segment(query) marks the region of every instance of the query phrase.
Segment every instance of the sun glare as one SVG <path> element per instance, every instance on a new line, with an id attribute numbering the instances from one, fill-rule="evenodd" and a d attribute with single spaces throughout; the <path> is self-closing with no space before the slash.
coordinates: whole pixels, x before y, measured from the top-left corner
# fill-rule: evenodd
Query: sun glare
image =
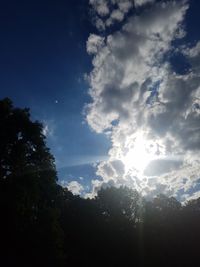
<path id="1" fill-rule="evenodd" d="M 134 169 L 138 172 L 142 174 L 145 168 L 148 164 L 148 163 L 154 159 L 155 159 L 155 145 L 151 142 L 146 140 L 141 136 L 137 136 L 135 140 L 133 145 L 129 150 L 122 160 L 125 166 L 126 171 L 129 171 L 130 169 Z"/>

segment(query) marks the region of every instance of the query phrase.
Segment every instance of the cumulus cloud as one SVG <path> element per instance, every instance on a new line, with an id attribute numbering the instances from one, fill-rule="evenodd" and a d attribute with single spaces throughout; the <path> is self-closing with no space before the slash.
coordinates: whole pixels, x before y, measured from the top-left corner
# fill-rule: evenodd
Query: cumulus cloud
<path id="1" fill-rule="evenodd" d="M 104 30 L 112 25 L 116 22 L 120 22 L 124 20 L 125 16 L 133 7 L 137 8 L 154 2 L 156 0 L 90 0 L 89 2 L 92 7 L 94 18 L 94 23 L 96 26 L 98 30 Z"/>
<path id="2" fill-rule="evenodd" d="M 121 11 L 124 14 L 126 14 L 133 6 L 138 7 L 151 3 L 155 2 L 155 0 L 89 0 L 89 2 L 93 9 L 98 15 L 98 16 L 103 17 L 109 16 L 112 13 L 113 9 Z"/>
<path id="3" fill-rule="evenodd" d="M 85 198 L 88 199 L 86 198 L 90 198 L 90 199 L 95 197 L 96 196 L 98 191 L 99 191 L 101 187 L 103 182 L 99 180 L 95 179 L 97 180 L 93 180 L 91 181 L 92 191 L 90 192 L 85 194 Z"/>
<path id="4" fill-rule="evenodd" d="M 87 41 L 87 50 L 88 54 L 95 54 L 103 47 L 104 43 L 104 38 L 99 36 L 95 34 L 90 34 L 90 35 Z"/>
<path id="5" fill-rule="evenodd" d="M 187 1 L 160 1 L 156 3 L 152 1 L 134 1 L 135 6 L 143 6 L 139 15 L 133 13 L 127 17 L 120 30 L 115 31 L 104 37 L 90 35 L 88 42 L 88 53 L 93 54 L 93 69 L 89 75 L 90 91 L 92 102 L 86 107 L 86 119 L 91 128 L 99 133 L 108 133 L 113 147 L 109 150 L 109 159 L 99 164 L 96 173 L 102 177 L 104 183 L 108 183 L 111 179 L 115 185 L 121 184 L 131 186 L 141 190 L 144 194 L 162 191 L 168 194 L 177 195 L 180 190 L 187 192 L 186 188 L 191 187 L 200 176 L 198 168 L 199 164 L 200 144 L 199 138 L 200 122 L 200 46 L 198 41 L 194 47 L 185 45 L 181 50 L 191 66 L 190 71 L 183 75 L 176 74 L 171 65 L 165 58 L 166 52 L 174 53 L 172 41 L 184 37 L 184 20 L 188 5 Z M 133 5 L 133 1 L 126 1 L 126 5 L 122 5 L 123 1 L 110 1 L 125 15 Z M 110 10 L 107 20 L 114 11 Z M 125 18 L 117 19 L 117 14 L 115 19 L 121 21 Z M 139 163 L 143 159 L 143 166 Z"/>
<path id="6" fill-rule="evenodd" d="M 105 16 L 109 14 L 110 10 L 109 12 L 108 1 L 106 0 L 91 0 L 89 1 L 92 6 L 97 13 L 97 14 L 101 16 Z"/>
<path id="7" fill-rule="evenodd" d="M 108 36 L 105 44 L 93 60 L 94 69 L 90 75 L 91 92 L 94 102 L 90 107 L 89 121 L 95 130 L 100 131 L 111 126 L 112 121 L 119 118 L 124 119 L 133 114 L 133 112 L 146 102 L 151 93 L 150 88 L 152 85 L 152 81 L 161 80 L 165 73 L 167 67 L 160 68 L 156 66 L 159 62 L 165 52 L 169 50 L 172 39 L 173 40 L 185 13 L 186 7 L 181 2 L 174 4 L 174 2 L 169 2 L 168 5 L 157 4 L 155 7 L 145 12 L 140 16 L 132 16 L 129 20 L 123 27 L 121 31 L 116 32 Z M 94 118 L 103 112 L 105 116 L 103 120 Z M 130 111 L 131 106 L 135 106 L 135 110 Z M 94 116 L 91 115 L 94 111 Z M 98 130 L 98 127 L 103 128 Z"/>
<path id="8" fill-rule="evenodd" d="M 68 182 L 64 180 L 63 180 L 59 183 L 64 187 L 65 187 L 75 195 L 80 195 L 84 190 L 84 188 L 79 182 L 75 181 Z"/>

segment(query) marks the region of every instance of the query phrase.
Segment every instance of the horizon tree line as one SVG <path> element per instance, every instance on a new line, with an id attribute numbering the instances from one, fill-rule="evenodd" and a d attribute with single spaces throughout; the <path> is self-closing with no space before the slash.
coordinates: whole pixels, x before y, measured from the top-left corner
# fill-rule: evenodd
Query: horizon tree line
<path id="1" fill-rule="evenodd" d="M 59 186 L 54 158 L 47 147 L 45 137 L 43 133 L 43 126 L 40 122 L 31 120 L 29 109 L 14 108 L 12 101 L 8 98 L 0 100 L 0 220 L 1 253 L 0 263 L 4 266 L 24 266 L 28 267 L 39 266 L 47 267 L 60 266 L 163 266 L 198 266 L 199 262 L 200 218 L 200 198 L 189 201 L 183 206 L 176 198 L 163 195 L 156 196 L 151 200 L 146 200 L 136 190 L 125 187 L 117 187 L 101 188 L 93 199 L 85 199 L 72 194 L 68 189 Z"/>

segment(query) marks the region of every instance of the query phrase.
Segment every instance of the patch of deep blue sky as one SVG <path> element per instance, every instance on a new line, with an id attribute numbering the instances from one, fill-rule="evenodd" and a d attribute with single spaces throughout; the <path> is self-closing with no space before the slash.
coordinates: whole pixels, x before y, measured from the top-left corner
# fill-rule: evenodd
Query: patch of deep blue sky
<path id="1" fill-rule="evenodd" d="M 7 96 L 13 100 L 15 105 L 22 107 L 26 106 L 31 108 L 32 118 L 47 122 L 52 132 L 48 138 L 48 143 L 56 159 L 60 178 L 68 178 L 69 171 L 75 173 L 75 176 L 84 175 L 91 176 L 91 167 L 89 166 L 78 175 L 74 168 L 66 169 L 67 166 L 79 164 L 94 161 L 106 155 L 109 146 L 109 142 L 103 135 L 99 135 L 92 133 L 87 125 L 82 123 L 83 119 L 82 112 L 84 104 L 90 101 L 87 94 L 88 86 L 84 81 L 83 75 L 91 70 L 91 62 L 86 52 L 86 41 L 90 32 L 94 32 L 94 27 L 91 25 L 88 14 L 88 0 L 71 1 L 67 0 L 63 1 L 37 1 L 5 1 L 0 4 L 0 34 L 1 38 L 0 49 L 0 98 Z"/>
<path id="2" fill-rule="evenodd" d="M 26 106 L 31 108 L 32 118 L 47 122 L 53 131 L 49 136 L 47 141 L 57 161 L 58 174 L 60 179 L 77 180 L 85 184 L 89 186 L 89 181 L 95 178 L 95 168 L 90 163 L 106 156 L 110 145 L 105 136 L 96 134 L 90 130 L 87 124 L 83 124 L 83 117 L 82 113 L 84 105 L 90 101 L 87 91 L 89 87 L 83 78 L 84 73 L 89 73 L 91 69 L 91 59 L 86 52 L 86 41 L 90 33 L 97 32 L 91 23 L 88 0 L 83 0 L 31 1 L 16 1 L 12 0 L 0 2 L 0 34 L 1 38 L 0 47 L 0 98 L 8 96 L 13 100 L 15 105 L 22 107 Z M 187 35 L 183 40 L 174 42 L 175 47 L 186 42 L 192 45 L 200 39 L 199 20 L 200 0 L 191 0 L 189 9 L 186 16 L 185 24 Z M 180 53 L 170 54 L 166 55 L 176 72 L 182 74 L 188 72 L 189 66 L 185 58 Z M 155 85 L 154 96 L 159 88 L 159 83 Z M 80 181 L 79 177 L 86 178 Z"/>

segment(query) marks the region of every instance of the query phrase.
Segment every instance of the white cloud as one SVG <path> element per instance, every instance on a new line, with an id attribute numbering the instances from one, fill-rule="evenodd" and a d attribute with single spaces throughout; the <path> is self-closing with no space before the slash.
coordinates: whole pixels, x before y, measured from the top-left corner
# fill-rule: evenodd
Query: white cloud
<path id="1" fill-rule="evenodd" d="M 89 106 L 90 111 L 88 115 L 88 120 L 90 124 L 95 130 L 100 131 L 101 125 L 103 130 L 110 127 L 112 121 L 119 118 L 122 119 L 132 116 L 134 111 L 138 110 L 139 106 L 145 103 L 150 93 L 149 88 L 152 84 L 151 80 L 161 80 L 166 71 L 155 66 L 164 53 L 170 48 L 170 42 L 173 40 L 178 28 L 178 24 L 182 21 L 186 7 L 180 3 L 175 4 L 170 2 L 164 8 L 161 4 L 157 4 L 154 8 L 143 13 L 140 17 L 134 16 L 129 19 L 128 23 L 123 26 L 122 30 L 108 36 L 105 44 L 93 59 L 94 68 L 90 76 L 91 94 L 94 100 L 93 104 Z M 131 105 L 135 107 L 130 114 Z M 100 115 L 104 113 L 103 117 Z"/>
<path id="2" fill-rule="evenodd" d="M 94 9 L 94 10 L 99 14 L 97 15 L 104 16 L 108 15 L 110 11 L 109 12 L 108 1 L 106 0 L 91 0 L 89 1 L 92 6 Z"/>
<path id="3" fill-rule="evenodd" d="M 94 179 L 96 180 L 92 180 L 91 183 L 92 189 L 90 193 L 86 193 L 84 196 L 85 199 L 90 198 L 90 199 L 95 197 L 100 189 L 103 188 L 105 188 L 113 186 L 118 186 L 117 183 L 116 185 L 114 180 L 109 180 L 108 182 L 97 180 L 99 179 Z"/>
<path id="4" fill-rule="evenodd" d="M 121 21 L 125 18 L 124 17 L 133 6 L 133 1 L 131 0 L 104 0 L 90 0 L 90 2 L 89 2 L 92 7 L 94 12 L 95 12 L 94 19 L 95 24 L 98 30 L 105 30 L 105 28 L 111 26 L 116 21 Z"/>
<path id="5" fill-rule="evenodd" d="M 194 47 L 187 47 L 186 45 L 185 49 L 182 50 L 184 51 L 182 51 L 185 56 L 189 58 L 188 59 L 190 63 L 192 68 L 195 73 L 199 75 L 200 73 L 200 41 L 198 41 Z"/>
<path id="6" fill-rule="evenodd" d="M 44 121 L 43 122 L 43 133 L 42 131 L 43 135 L 45 135 L 47 137 L 52 137 L 50 138 L 54 137 L 55 127 L 55 122 L 52 120 L 46 120 Z"/>
<path id="7" fill-rule="evenodd" d="M 43 129 L 43 133 L 46 137 L 48 135 L 49 129 L 48 125 L 44 125 Z"/>
<path id="8" fill-rule="evenodd" d="M 191 201 L 195 199 L 200 198 L 200 191 L 198 191 L 194 193 L 190 195 L 191 194 L 187 194 L 183 195 L 182 200 L 183 198 L 183 201 L 187 203 L 189 201 Z"/>
<path id="9" fill-rule="evenodd" d="M 65 180 L 63 180 L 59 183 L 62 185 L 60 186 L 67 187 L 69 191 L 70 191 L 75 195 L 79 195 L 84 191 L 84 187 L 78 182 L 77 181 L 73 181 L 69 182 Z"/>
<path id="10" fill-rule="evenodd" d="M 125 1 L 118 1 L 118 4 L 119 10 L 125 14 L 133 7 L 133 3 L 132 2 L 134 1 L 129 1 L 123 0 Z"/>
<path id="11" fill-rule="evenodd" d="M 116 21 L 120 22 L 121 21 L 124 19 L 124 14 L 125 16 L 124 11 L 123 13 L 120 9 L 117 9 L 113 10 L 109 18 L 106 20 L 105 25 L 106 26 L 110 27 L 108 26 L 110 26 Z"/>
<path id="12" fill-rule="evenodd" d="M 67 187 L 69 191 L 73 192 L 72 193 L 76 195 L 80 195 L 81 193 L 84 189 L 82 185 L 76 181 L 70 181 L 72 182 L 68 183 Z"/>
<path id="13" fill-rule="evenodd" d="M 88 54 L 95 54 L 103 47 L 104 43 L 104 38 L 94 34 L 90 34 L 90 35 L 87 41 L 87 50 Z"/>
<path id="14" fill-rule="evenodd" d="M 143 6 L 147 4 L 151 4 L 155 2 L 155 0 L 90 0 L 89 2 L 91 6 L 94 13 L 94 23 L 99 31 L 104 30 L 105 30 L 106 27 L 110 27 L 112 25 L 116 22 L 120 22 L 123 21 L 128 12 L 134 7 L 137 8 Z"/>
<path id="15" fill-rule="evenodd" d="M 194 58 L 200 55 L 200 41 L 198 41 L 195 46 L 190 48 L 188 47 L 186 47 L 184 51 L 183 52 L 183 53 L 191 58 Z"/>
<path id="16" fill-rule="evenodd" d="M 135 6 L 137 7 L 138 6 L 142 6 L 148 3 L 152 3 L 156 1 L 154 0 L 134 0 Z"/>
<path id="17" fill-rule="evenodd" d="M 105 23 L 101 18 L 97 17 L 94 18 L 94 23 L 96 27 L 99 31 L 104 31 L 106 27 Z"/>
<path id="18" fill-rule="evenodd" d="M 88 198 L 94 198 L 97 194 L 98 190 L 100 189 L 102 185 L 102 181 L 95 179 L 97 180 L 92 180 L 91 183 L 92 187 L 92 191 L 90 193 L 86 193 L 84 197 L 87 199 Z"/>
<path id="19" fill-rule="evenodd" d="M 187 1 L 182 1 L 165 1 L 152 4 L 154 1 L 135 1 L 135 6 L 144 5 L 148 2 L 152 3 L 142 9 L 140 15 L 133 15 L 127 19 L 121 29 L 105 37 L 103 41 L 100 36 L 95 36 L 91 50 L 94 55 L 92 63 L 93 69 L 89 76 L 90 88 L 90 94 L 93 100 L 86 108 L 86 118 L 91 128 L 97 132 L 109 132 L 112 147 L 109 152 L 109 159 L 100 163 L 97 168 L 97 174 L 101 176 L 103 180 L 95 183 L 93 187 L 93 194 L 100 185 L 111 182 L 117 186 L 121 184 L 134 187 L 149 195 L 161 192 L 177 196 L 181 190 L 186 194 L 199 178 L 200 134 L 200 46 L 199 42 L 193 47 L 184 46 L 182 53 L 187 57 L 191 67 L 190 72 L 184 75 L 180 75 L 174 72 L 169 62 L 163 60 L 166 52 L 173 52 L 172 41 L 178 38 L 182 38 L 184 30 L 183 23 L 188 6 Z M 128 168 L 125 159 L 127 154 L 135 150 L 137 137 L 141 135 L 144 140 L 145 150 L 150 149 L 151 153 L 155 153 L 153 160 L 145 166 L 142 173 L 138 172 L 134 165 Z M 122 1 L 111 1 L 122 10 Z M 132 1 L 125 1 L 131 4 L 126 10 L 124 14 L 132 7 Z M 141 154 L 133 154 L 133 157 L 141 157 Z M 88 41 L 90 45 L 91 36 Z"/>

